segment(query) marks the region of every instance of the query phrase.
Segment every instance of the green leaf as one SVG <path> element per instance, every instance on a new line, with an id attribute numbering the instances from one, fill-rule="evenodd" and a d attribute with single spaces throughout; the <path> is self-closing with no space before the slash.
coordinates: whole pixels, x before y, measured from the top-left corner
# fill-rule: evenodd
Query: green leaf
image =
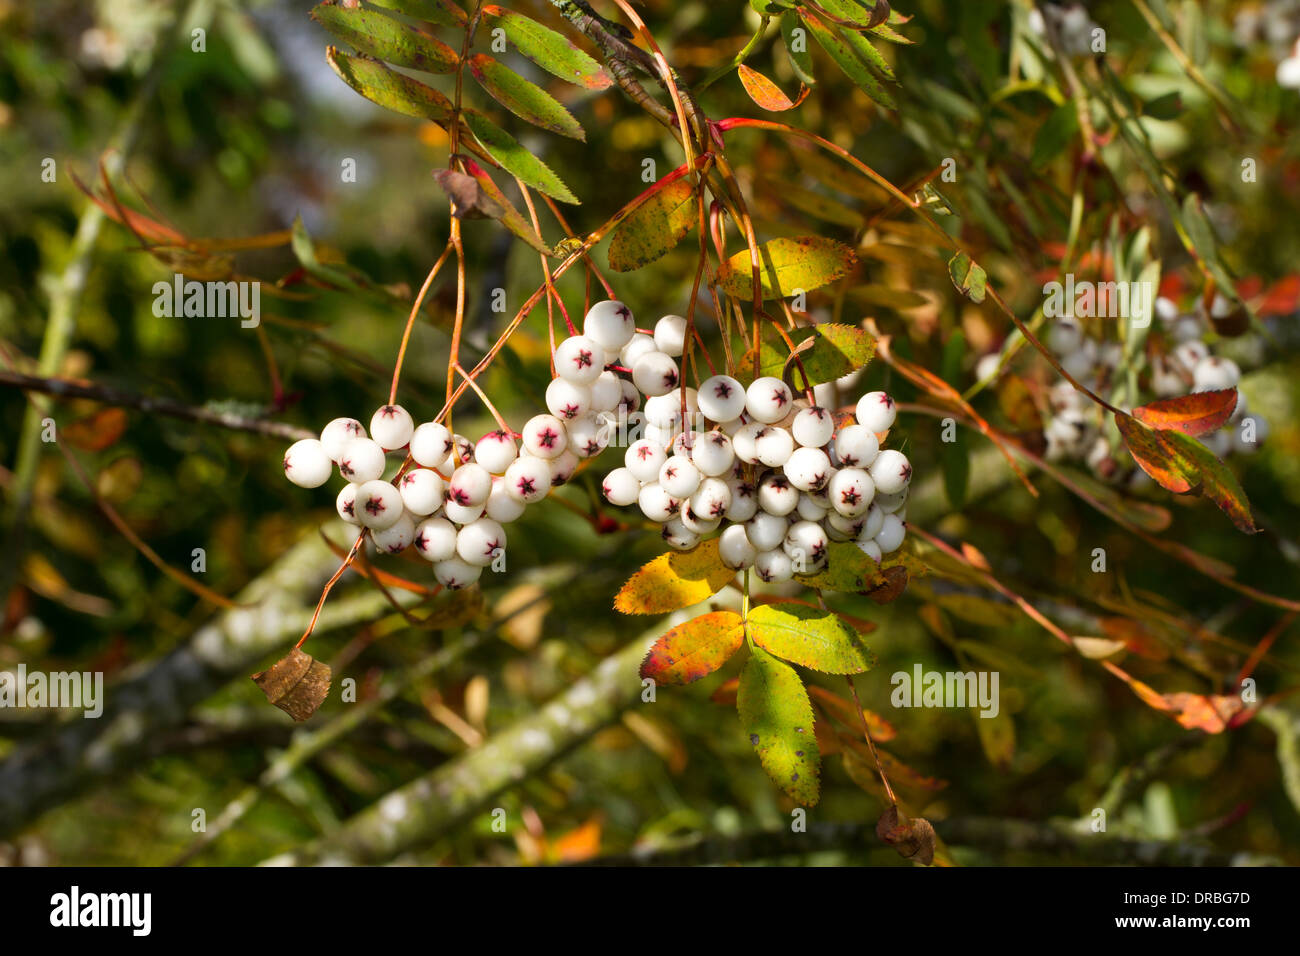
<path id="1" fill-rule="evenodd" d="M 941 462 L 945 492 L 953 511 L 960 511 L 965 505 L 969 485 L 970 469 L 970 462 L 968 450 L 962 441 L 943 443 Z"/>
<path id="2" fill-rule="evenodd" d="M 520 76 L 496 60 L 484 54 L 477 54 L 470 58 L 469 67 L 474 77 L 490 96 L 515 115 L 537 126 L 585 142 L 585 132 L 568 110 L 544 90 Z"/>
<path id="3" fill-rule="evenodd" d="M 675 247 L 698 221 L 698 209 L 693 185 L 685 176 L 669 181 L 662 181 L 651 188 L 652 195 L 617 225 L 612 235 L 608 255 L 610 267 L 619 272 L 634 271 L 658 259 Z"/>
<path id="4" fill-rule="evenodd" d="M 814 734 L 814 717 L 808 695 L 795 670 L 759 648 L 754 648 L 740 678 L 737 694 L 737 706 L 742 724 L 767 774 L 784 792 L 803 805 L 815 805 L 819 797 L 819 779 L 820 757 Z"/>
<path id="5" fill-rule="evenodd" d="M 311 16 L 325 28 L 360 52 L 395 65 L 440 74 L 449 74 L 455 70 L 458 60 L 457 52 L 441 41 L 381 13 L 361 8 L 345 8 L 329 0 L 312 9 Z"/>
<path id="6" fill-rule="evenodd" d="M 1051 112 L 1036 133 L 1031 156 L 1031 166 L 1036 170 L 1041 169 L 1058 156 L 1079 132 L 1077 109 L 1073 100 L 1068 100 Z"/>
<path id="7" fill-rule="evenodd" d="M 859 593 L 868 592 L 887 583 L 886 571 L 896 567 L 905 569 L 910 576 L 918 576 L 925 573 L 926 568 L 916 557 L 902 550 L 886 555 L 879 565 L 852 542 L 832 542 L 828 549 L 828 560 L 825 568 L 815 574 L 798 577 L 804 584 L 819 590 L 830 590 L 848 593 Z"/>
<path id="8" fill-rule="evenodd" d="M 559 78 L 591 90 L 604 90 L 612 84 L 612 80 L 597 61 L 572 43 L 563 35 L 524 15 L 493 5 L 483 7 L 484 20 L 504 30 L 507 38 L 523 56 Z"/>
<path id="9" fill-rule="evenodd" d="M 463 10 L 450 0 L 368 0 L 373 4 L 421 20 L 443 26 L 454 27 L 465 26 L 468 17 Z"/>
<path id="10" fill-rule="evenodd" d="M 781 298 L 795 294 L 797 290 L 810 291 L 825 285 L 843 276 L 857 262 L 855 253 L 847 245 L 825 237 L 810 236 L 797 238 L 777 238 L 761 244 L 758 248 L 762 299 Z M 719 270 L 718 279 L 721 286 L 728 294 L 745 300 L 752 296 L 752 276 L 749 249 L 732 256 Z"/>
<path id="11" fill-rule="evenodd" d="M 660 637 L 651 648 L 641 666 L 639 675 L 666 684 L 684 684 L 692 682 L 720 668 L 744 643 L 744 629 L 740 615 L 732 611 L 720 611 L 703 614 L 670 630 Z"/>
<path id="12" fill-rule="evenodd" d="M 835 29 L 807 10 L 800 10 L 803 21 L 818 43 L 854 83 L 875 101 L 890 109 L 897 109 L 896 104 L 867 64 L 858 53 L 845 39 L 842 32 Z"/>
<path id="13" fill-rule="evenodd" d="M 450 121 L 453 105 L 442 93 L 409 77 L 391 70 L 379 61 L 365 57 L 346 54 L 332 46 L 327 49 L 326 60 L 342 80 L 364 97 L 386 108 L 405 115 L 442 123 Z"/>
<path id="14" fill-rule="evenodd" d="M 573 204 L 579 204 L 579 200 L 549 167 L 525 148 L 508 133 L 479 112 L 467 109 L 463 115 L 464 121 L 485 151 L 504 168 L 524 182 L 555 199 Z"/>
<path id="15" fill-rule="evenodd" d="M 780 17 L 780 28 L 788 61 L 796 77 L 808 87 L 816 86 L 816 81 L 812 57 L 807 45 L 807 32 L 794 12 L 787 12 Z M 797 35 L 793 33 L 795 29 L 801 32 Z"/>
<path id="16" fill-rule="evenodd" d="M 465 175 L 451 170 L 435 170 L 434 177 L 453 202 L 453 214 L 460 218 L 491 218 L 500 222 L 513 234 L 538 251 L 548 256 L 555 255 L 531 224 L 515 207 L 486 172 L 467 156 L 463 161 L 469 174 Z"/>
<path id="17" fill-rule="evenodd" d="M 985 271 L 964 252 L 959 252 L 949 262 L 949 274 L 956 288 L 973 302 L 980 303 L 985 299 L 987 277 Z"/>
<path id="18" fill-rule="evenodd" d="M 812 327 L 797 328 L 789 332 L 811 386 L 833 381 L 867 365 L 875 355 L 875 338 L 862 329 L 852 326 L 828 323 Z M 783 377 L 788 361 L 789 351 L 784 341 L 776 334 L 764 335 L 760 357 L 760 375 Z M 752 371 L 753 360 L 752 350 L 742 359 L 741 370 Z"/>
<path id="19" fill-rule="evenodd" d="M 868 670 L 875 664 L 875 657 L 862 641 L 858 632 L 833 613 L 798 604 L 780 603 L 759 606 L 750 612 L 749 629 L 753 642 L 779 658 L 820 672 L 832 674 L 858 674 Z"/>
<path id="20" fill-rule="evenodd" d="M 1237 292 L 1234 280 L 1223 263 L 1213 229 L 1205 213 L 1199 195 L 1189 192 L 1182 205 L 1182 224 L 1196 252 L 1204 261 L 1218 287 L 1218 291 L 1238 305 L 1244 305 Z"/>

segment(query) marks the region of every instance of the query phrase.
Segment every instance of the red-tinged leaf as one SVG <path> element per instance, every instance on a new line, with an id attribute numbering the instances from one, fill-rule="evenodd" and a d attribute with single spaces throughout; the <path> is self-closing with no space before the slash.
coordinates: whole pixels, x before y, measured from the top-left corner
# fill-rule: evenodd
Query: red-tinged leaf
<path id="1" fill-rule="evenodd" d="M 453 73 L 458 61 L 458 52 L 437 38 L 417 30 L 379 12 L 358 7 L 346 7 L 331 0 L 327 0 L 312 9 L 310 16 L 336 36 L 360 52 L 394 65 L 439 74 Z"/>
<path id="2" fill-rule="evenodd" d="M 737 68 L 743 87 L 756 105 L 768 111 L 779 112 L 790 110 L 799 105 L 807 95 L 809 91 L 807 86 L 802 87 L 798 100 L 792 100 L 772 81 L 762 74 L 741 63 Z"/>
<path id="3" fill-rule="evenodd" d="M 856 255 L 850 247 L 835 240 L 816 236 L 777 238 L 761 244 L 757 249 L 762 299 L 784 298 L 793 295 L 797 290 L 810 291 L 841 278 L 857 263 Z M 719 269 L 718 282 L 729 295 L 743 300 L 750 299 L 753 293 L 753 276 L 749 251 L 746 249 L 730 257 Z"/>
<path id="4" fill-rule="evenodd" d="M 1280 279 L 1270 287 L 1263 301 L 1256 311 L 1261 317 L 1280 316 L 1288 316 L 1300 309 L 1300 275 L 1293 274 Z"/>
<path id="5" fill-rule="evenodd" d="M 585 131 L 568 110 L 543 89 L 520 76 L 500 62 L 485 54 L 476 54 L 469 59 L 470 72 L 487 93 L 509 111 L 532 124 L 570 138 L 585 141 Z"/>
<path id="6" fill-rule="evenodd" d="M 495 5 L 483 6 L 483 17 L 492 25 L 503 29 L 507 38 L 522 55 L 543 69 L 562 79 L 590 90 L 602 90 L 611 86 L 612 80 L 599 63 L 572 43 L 563 35 L 526 16 Z"/>
<path id="7" fill-rule="evenodd" d="M 743 620 L 733 611 L 719 611 L 703 614 L 670 630 L 659 638 L 651 648 L 641 666 L 640 675 L 664 684 L 684 684 L 692 682 L 720 668 L 744 642 Z"/>
<path id="8" fill-rule="evenodd" d="M 1234 388 L 1201 392 L 1161 400 L 1133 409 L 1132 416 L 1155 429 L 1174 430 L 1195 437 L 1211 432 L 1223 426 L 1232 414 L 1238 402 L 1238 391 Z"/>
<path id="9" fill-rule="evenodd" d="M 643 566 L 624 584 L 615 599 L 614 608 L 625 614 L 656 614 L 667 613 L 702 602 L 735 578 L 735 572 L 721 563 L 717 538 L 705 541 L 691 551 L 666 553 Z"/>
<path id="10" fill-rule="evenodd" d="M 1164 661 L 1171 655 L 1167 647 L 1140 622 L 1129 618 L 1112 616 L 1101 618 L 1098 622 L 1103 633 L 1108 638 L 1122 643 L 1125 648 L 1140 656 L 1153 661 Z"/>
<path id="11" fill-rule="evenodd" d="M 120 439 L 126 428 L 128 420 L 127 412 L 117 407 L 107 407 L 56 430 L 56 434 L 82 450 L 98 452 L 110 447 Z"/>
<path id="12" fill-rule="evenodd" d="M 1126 414 L 1116 413 L 1116 422 L 1128 448 L 1141 468 L 1163 487 L 1176 493 L 1194 493 L 1208 498 L 1229 516 L 1238 529 L 1247 533 L 1257 533 L 1245 494 L 1233 473 L 1202 444 L 1178 431 L 1152 429 Z"/>
<path id="13" fill-rule="evenodd" d="M 928 866 L 933 863 L 937 842 L 936 834 L 931 824 L 924 817 L 908 818 L 900 815 L 897 806 L 890 806 L 877 821 L 876 833 L 881 840 L 894 848 L 905 859 L 914 860 Z"/>
<path id="14" fill-rule="evenodd" d="M 650 196 L 632 211 L 613 231 L 608 252 L 610 267 L 619 272 L 633 271 L 655 261 L 673 249 L 698 221 L 698 202 L 694 187 L 687 177 L 662 180 L 649 190 Z"/>
<path id="15" fill-rule="evenodd" d="M 823 687 L 811 684 L 806 688 L 817 705 L 825 710 L 828 715 L 852 732 L 860 732 L 862 723 L 856 705 L 851 701 Z M 864 708 L 862 714 L 866 719 L 867 727 L 873 739 L 878 742 L 892 740 L 897 734 L 896 729 L 886 720 L 874 712 Z"/>
<path id="16" fill-rule="evenodd" d="M 1241 696 L 1229 695 L 1204 695 L 1181 692 L 1164 695 L 1171 713 L 1182 726 L 1189 729 L 1198 729 L 1208 733 L 1220 733 L 1236 725 L 1236 719 L 1246 708 Z"/>
<path id="17" fill-rule="evenodd" d="M 805 688 L 794 669 L 759 648 L 754 648 L 741 676 L 737 694 L 737 705 L 742 724 L 767 774 L 784 792 L 803 805 L 815 805 L 819 798 L 819 778 L 820 756 L 816 746 L 812 707 Z"/>
<path id="18" fill-rule="evenodd" d="M 436 170 L 433 176 L 452 201 L 454 215 L 460 218 L 492 218 L 498 220 L 513 234 L 538 251 L 549 256 L 555 255 L 531 224 L 510 201 L 486 172 L 469 158 L 464 158 L 469 175 L 449 170 Z"/>
<path id="19" fill-rule="evenodd" d="M 748 622 L 752 641 L 777 657 L 823 673 L 840 674 L 858 674 L 869 670 L 875 662 L 875 656 L 864 644 L 855 630 L 832 613 L 800 605 L 762 605 L 752 610 Z"/>

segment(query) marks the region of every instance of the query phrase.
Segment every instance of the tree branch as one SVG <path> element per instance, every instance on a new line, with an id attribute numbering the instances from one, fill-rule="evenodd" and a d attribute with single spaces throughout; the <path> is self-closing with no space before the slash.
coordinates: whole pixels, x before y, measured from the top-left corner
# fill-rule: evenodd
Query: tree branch
<path id="1" fill-rule="evenodd" d="M 170 399 L 158 398 L 122 391 L 108 386 L 59 378 L 34 376 L 0 369 L 0 385 L 70 399 L 86 399 L 113 406 L 132 408 L 145 412 L 293 441 L 316 437 L 315 433 L 294 425 L 181 404 Z"/>

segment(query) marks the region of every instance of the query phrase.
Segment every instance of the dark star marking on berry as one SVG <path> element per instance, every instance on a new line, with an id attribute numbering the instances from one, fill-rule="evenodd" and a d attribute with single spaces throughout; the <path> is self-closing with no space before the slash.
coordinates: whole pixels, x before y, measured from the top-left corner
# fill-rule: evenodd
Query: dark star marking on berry
<path id="1" fill-rule="evenodd" d="M 677 386 L 679 380 L 678 373 L 674 370 L 670 370 L 665 372 L 662 379 L 665 387 L 671 389 Z"/>
<path id="2" fill-rule="evenodd" d="M 380 408 L 381 415 L 386 418 L 391 418 L 396 416 L 397 412 L 397 407 L 393 405 L 386 405 Z"/>
<path id="3" fill-rule="evenodd" d="M 814 562 L 817 563 L 821 562 L 825 557 L 827 548 L 825 543 L 819 541 L 813 548 L 811 553 L 811 557 Z"/>
<path id="4" fill-rule="evenodd" d="M 588 440 L 583 449 L 587 458 L 595 455 L 601 450 L 598 441 L 594 438 Z"/>
<path id="5" fill-rule="evenodd" d="M 343 512 L 349 516 L 355 516 L 355 504 L 354 500 L 349 500 L 344 502 L 343 507 Z"/>
<path id="6" fill-rule="evenodd" d="M 726 435 L 720 432 L 712 432 L 710 435 L 710 439 L 712 443 L 720 447 L 721 447 L 729 443 L 729 440 Z"/>
<path id="7" fill-rule="evenodd" d="M 381 500 L 372 497 L 367 500 L 364 507 L 367 512 L 373 516 L 386 511 L 386 506 Z"/>
<path id="8" fill-rule="evenodd" d="M 467 507 L 471 505 L 471 497 L 465 489 L 457 488 L 452 487 L 448 492 L 448 497 L 459 505 Z"/>
<path id="9" fill-rule="evenodd" d="M 770 481 L 770 487 L 780 491 L 788 490 L 790 486 L 788 479 L 784 476 L 774 476 Z"/>
<path id="10" fill-rule="evenodd" d="M 535 494 L 535 482 L 533 478 L 529 477 L 521 477 L 516 484 L 517 490 L 521 496 L 530 496 Z"/>
<path id="11" fill-rule="evenodd" d="M 856 505 L 860 499 L 861 495 L 856 489 L 850 488 L 841 492 L 841 500 L 843 504 L 850 505 Z"/>
<path id="12" fill-rule="evenodd" d="M 355 474 L 350 459 L 345 459 L 339 463 L 340 472 L 346 477 L 351 478 Z"/>
<path id="13" fill-rule="evenodd" d="M 283 459 L 283 467 L 286 472 L 290 470 L 292 466 L 290 458 L 286 455 Z"/>
<path id="14" fill-rule="evenodd" d="M 545 448 L 553 448 L 558 437 L 558 432 L 548 427 L 538 435 L 538 440 L 540 445 Z"/>
<path id="15" fill-rule="evenodd" d="M 580 350 L 575 360 L 576 367 L 580 369 L 592 366 L 593 362 L 593 353 L 589 350 Z"/>
<path id="16" fill-rule="evenodd" d="M 676 466 L 669 466 L 664 469 L 664 475 L 668 478 L 674 478 L 677 474 L 677 470 Z"/>
<path id="17" fill-rule="evenodd" d="M 778 407 L 783 407 L 790 399 L 783 389 L 775 388 L 773 390 L 773 399 L 776 403 Z"/>
<path id="18" fill-rule="evenodd" d="M 720 399 L 725 399 L 729 398 L 733 391 L 732 385 L 725 381 L 719 381 L 714 387 L 715 396 Z"/>
<path id="19" fill-rule="evenodd" d="M 563 407 L 562 412 L 563 416 L 567 419 L 571 419 L 577 417 L 580 412 L 580 406 L 576 404 L 568 404 Z"/>
<path id="20" fill-rule="evenodd" d="M 426 531 L 422 531 L 414 540 L 415 547 L 422 552 L 427 551 L 429 546 L 429 542 Z"/>
<path id="21" fill-rule="evenodd" d="M 721 517 L 725 512 L 725 507 L 720 500 L 715 499 L 710 504 L 710 509 L 709 511 L 710 517 Z"/>
<path id="22" fill-rule="evenodd" d="M 812 477 L 812 484 L 814 488 L 820 488 L 827 482 L 827 474 L 819 472 Z"/>
<path id="23" fill-rule="evenodd" d="M 653 456 L 654 450 L 651 445 L 641 445 L 637 450 L 637 455 L 640 460 L 645 460 Z"/>

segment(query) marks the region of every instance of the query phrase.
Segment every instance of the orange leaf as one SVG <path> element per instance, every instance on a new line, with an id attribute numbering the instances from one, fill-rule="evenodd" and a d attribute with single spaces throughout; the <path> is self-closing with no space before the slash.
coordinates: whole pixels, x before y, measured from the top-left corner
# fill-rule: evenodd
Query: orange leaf
<path id="1" fill-rule="evenodd" d="M 669 552 L 658 557 L 633 574 L 616 596 L 614 604 L 616 609 L 625 614 L 654 614 L 667 613 L 702 602 L 735 578 L 735 572 L 723 565 L 719 556 L 717 539 L 710 539 L 688 552 Z"/>
<path id="2" fill-rule="evenodd" d="M 668 684 L 684 684 L 692 682 L 720 668 L 739 648 L 744 640 L 743 622 L 739 614 L 731 611 L 718 611 L 703 614 L 670 630 L 659 638 L 651 648 L 640 668 L 640 676 Z"/>
<path id="3" fill-rule="evenodd" d="M 127 424 L 127 414 L 123 409 L 115 407 L 102 409 L 86 417 L 69 424 L 62 429 L 62 435 L 77 448 L 96 452 L 104 450 L 117 442 L 124 432 Z"/>
<path id="4" fill-rule="evenodd" d="M 743 64 L 739 64 L 738 71 L 742 84 L 752 100 L 763 109 L 774 112 L 787 111 L 799 105 L 807 95 L 809 91 L 806 85 L 802 87 L 798 100 L 793 101 L 772 81 L 762 74 Z"/>
<path id="5" fill-rule="evenodd" d="M 1194 437 L 1202 435 L 1220 428 L 1232 414 L 1238 402 L 1238 394 L 1235 388 L 1195 393 L 1161 400 L 1133 409 L 1132 417 L 1156 429 L 1178 431 Z"/>
<path id="6" fill-rule="evenodd" d="M 723 705 L 735 706 L 738 697 L 739 677 L 734 677 L 725 681 L 717 687 L 710 697 L 710 701 Z"/>
<path id="7" fill-rule="evenodd" d="M 856 706 L 851 701 L 821 686 L 809 684 L 807 689 L 814 702 L 830 716 L 850 730 L 856 732 L 860 731 L 861 723 Z M 873 740 L 878 741 L 886 741 L 894 738 L 897 732 L 893 726 L 877 714 L 864 708 L 863 713 Z"/>

